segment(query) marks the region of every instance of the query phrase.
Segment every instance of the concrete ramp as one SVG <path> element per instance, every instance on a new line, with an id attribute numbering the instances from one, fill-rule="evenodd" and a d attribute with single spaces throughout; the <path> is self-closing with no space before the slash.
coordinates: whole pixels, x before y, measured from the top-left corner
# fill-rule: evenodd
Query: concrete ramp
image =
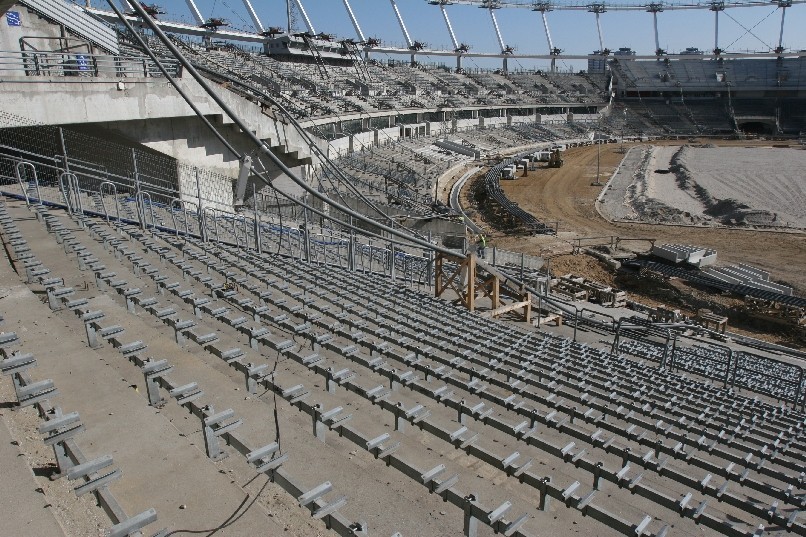
<path id="1" fill-rule="evenodd" d="M 116 33 L 107 25 L 85 12 L 79 7 L 64 0 L 20 0 L 20 3 L 47 19 L 63 26 L 72 33 L 88 40 L 99 47 L 113 54 L 120 53 Z M 4 9 L 5 0 L 0 2 L 0 13 L 5 12 L 10 5 Z"/>

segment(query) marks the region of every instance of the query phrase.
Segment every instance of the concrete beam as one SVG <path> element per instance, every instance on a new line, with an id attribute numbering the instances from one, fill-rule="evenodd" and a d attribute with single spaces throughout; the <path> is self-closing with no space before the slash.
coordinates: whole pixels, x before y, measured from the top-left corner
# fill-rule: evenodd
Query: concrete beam
<path id="1" fill-rule="evenodd" d="M 196 115 L 179 94 L 163 81 L 148 79 L 130 79 L 120 82 L 116 79 L 102 79 L 72 80 L 61 77 L 50 78 L 2 77 L 0 83 L 4 90 L 0 110 L 23 116 L 38 123 L 56 125 L 85 124 L 103 124 L 113 129 L 117 123 L 121 128 L 116 130 L 127 131 L 126 125 L 138 125 L 146 117 L 151 125 L 145 138 L 136 138 L 146 144 L 146 138 L 163 141 L 178 139 L 167 133 L 155 133 L 153 129 L 161 125 L 170 127 L 174 123 L 196 122 Z M 244 99 L 223 88 L 215 88 L 220 96 L 246 123 L 255 134 L 289 161 L 290 166 L 312 162 L 308 146 L 294 128 L 266 114 L 260 106 Z M 244 134 L 232 129 L 232 124 L 195 81 L 180 78 L 179 83 L 206 117 L 218 118 L 212 123 L 225 128 L 225 134 L 238 141 Z M 237 174 L 237 161 L 219 144 L 210 145 L 201 142 L 199 147 L 216 148 L 203 156 L 212 156 L 220 163 L 232 160 Z M 206 139 L 208 134 L 203 128 L 193 129 L 200 141 Z M 172 154 L 166 148 L 157 149 Z"/>

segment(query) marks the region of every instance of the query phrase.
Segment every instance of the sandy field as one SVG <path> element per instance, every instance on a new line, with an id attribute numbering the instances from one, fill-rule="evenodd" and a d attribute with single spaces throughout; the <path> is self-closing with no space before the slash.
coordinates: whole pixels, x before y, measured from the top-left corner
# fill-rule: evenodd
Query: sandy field
<path id="1" fill-rule="evenodd" d="M 709 144 L 698 146 L 659 146 L 635 147 L 630 150 L 610 183 L 600 205 L 603 214 L 608 220 L 719 226 L 743 226 L 806 229 L 806 151 L 794 148 L 764 147 L 716 147 Z"/>

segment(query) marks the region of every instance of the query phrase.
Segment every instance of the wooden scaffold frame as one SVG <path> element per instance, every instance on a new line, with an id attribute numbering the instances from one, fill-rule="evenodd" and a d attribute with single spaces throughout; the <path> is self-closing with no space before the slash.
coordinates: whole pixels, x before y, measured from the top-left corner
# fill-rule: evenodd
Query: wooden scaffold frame
<path id="1" fill-rule="evenodd" d="M 437 253 L 435 260 L 435 296 L 439 298 L 447 291 L 451 290 L 457 294 L 456 301 L 472 312 L 476 310 L 476 303 L 479 298 L 490 298 L 492 309 L 481 312 L 484 317 L 495 318 L 512 311 L 523 310 L 522 318 L 527 323 L 531 321 L 531 294 L 511 285 L 510 280 L 489 265 L 479 260 L 475 254 L 471 253 L 464 256 Z M 451 274 L 445 273 L 446 268 Z"/>

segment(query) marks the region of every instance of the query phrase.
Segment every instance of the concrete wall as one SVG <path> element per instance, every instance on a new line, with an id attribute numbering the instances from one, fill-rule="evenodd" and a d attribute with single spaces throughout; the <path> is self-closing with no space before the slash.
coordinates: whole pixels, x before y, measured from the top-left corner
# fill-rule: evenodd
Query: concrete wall
<path id="1" fill-rule="evenodd" d="M 327 153 L 330 158 L 336 158 L 340 156 L 349 154 L 350 146 L 350 140 L 348 136 L 329 141 L 328 146 L 328 151 Z"/>
<path id="2" fill-rule="evenodd" d="M 428 132 L 433 136 L 437 136 L 450 134 L 452 130 L 452 121 L 437 121 L 427 123 Z"/>
<path id="3" fill-rule="evenodd" d="M 384 129 L 378 129 L 377 134 L 377 143 L 380 145 L 384 145 L 398 141 L 400 138 L 400 130 L 397 126 Z"/>
<path id="4" fill-rule="evenodd" d="M 535 123 L 535 116 L 532 115 L 528 116 L 511 116 L 509 119 L 509 124 L 514 125 L 529 123 Z"/>
<path id="5" fill-rule="evenodd" d="M 464 130 L 476 128 L 479 126 L 479 119 L 461 119 L 456 121 L 456 126 L 457 130 Z"/>
<path id="6" fill-rule="evenodd" d="M 96 136 L 103 137 L 103 129 L 113 130 L 131 140 L 174 157 L 180 162 L 211 170 L 233 178 L 237 177 L 240 163 L 196 116 L 181 96 L 163 79 L 124 79 L 121 86 L 116 79 L 65 77 L 44 78 L 36 77 L 1 77 L 0 84 L 3 89 L 0 110 L 21 116 L 39 123 L 60 125 L 89 124 L 99 127 Z M 222 88 L 215 88 L 217 92 L 258 137 L 266 141 L 283 163 L 299 172 L 300 167 L 311 161 L 308 147 L 293 127 L 264 113 L 260 106 L 241 98 Z M 180 85 L 202 112 L 240 153 L 252 153 L 255 147 L 251 140 L 223 115 L 200 86 L 191 80 L 180 80 Z M 277 186 L 289 194 L 298 195 L 302 190 L 289 180 L 282 180 L 281 173 L 268 157 L 262 155 L 259 160 L 270 177 L 278 179 Z M 218 180 L 218 184 L 206 186 L 210 194 L 223 193 L 222 203 L 231 207 L 231 187 Z M 181 190 L 183 197 L 197 197 L 194 179 L 192 191 Z M 179 183 L 183 189 L 190 183 Z"/>
<path id="7" fill-rule="evenodd" d="M 354 152 L 360 152 L 367 149 L 374 147 L 375 143 L 375 131 L 369 131 L 356 134 L 353 137 L 352 148 Z"/>
<path id="8" fill-rule="evenodd" d="M 117 80 L 61 77 L 47 78 L 32 78 L 2 77 L 3 97 L 0 101 L 0 110 L 23 116 L 40 123 L 64 125 L 80 123 L 103 123 L 108 126 L 117 122 L 141 121 L 148 117 L 148 122 L 162 119 L 195 118 L 194 112 L 168 82 L 158 79 L 125 79 L 120 86 Z M 224 88 L 214 87 L 216 92 L 248 126 L 250 130 L 289 160 L 310 159 L 307 144 L 292 126 L 271 116 L 258 105 L 237 96 Z M 190 79 L 180 79 L 179 83 L 204 115 L 217 120 L 219 125 L 228 125 L 232 123 L 211 100 L 199 85 Z M 204 167 L 208 156 L 212 166 L 220 165 L 224 158 L 211 152 L 207 156 L 192 163 Z"/>
<path id="9" fill-rule="evenodd" d="M 33 35 L 45 37 L 61 37 L 61 31 L 59 26 L 54 25 L 43 19 L 26 7 L 19 4 L 16 4 L 9 9 L 20 14 L 21 26 L 8 26 L 5 14 L 0 20 L 0 50 L 7 51 L 20 51 L 20 38 Z M 27 40 L 40 50 L 50 50 L 59 48 L 58 40 L 39 39 L 31 38 Z"/>
<path id="10" fill-rule="evenodd" d="M 346 136 L 325 142 L 323 141 L 320 145 L 329 158 L 334 159 L 340 156 L 348 155 L 352 152 L 360 152 L 364 149 L 380 146 L 395 142 L 400 139 L 400 126 L 395 126 L 384 129 L 380 129 L 363 132 L 350 136 Z"/>
<path id="11" fill-rule="evenodd" d="M 599 114 L 579 114 L 573 113 L 573 121 L 579 123 L 583 123 L 594 122 L 598 121 L 600 117 Z"/>
<path id="12" fill-rule="evenodd" d="M 544 115 L 540 115 L 538 122 L 543 124 L 560 123 L 566 123 L 568 118 L 566 114 L 553 114 L 549 115 L 548 114 Z"/>
<path id="13" fill-rule="evenodd" d="M 492 118 L 482 118 L 484 127 L 492 127 L 492 128 L 504 125 L 507 125 L 508 119 L 507 117 L 494 117 Z"/>

